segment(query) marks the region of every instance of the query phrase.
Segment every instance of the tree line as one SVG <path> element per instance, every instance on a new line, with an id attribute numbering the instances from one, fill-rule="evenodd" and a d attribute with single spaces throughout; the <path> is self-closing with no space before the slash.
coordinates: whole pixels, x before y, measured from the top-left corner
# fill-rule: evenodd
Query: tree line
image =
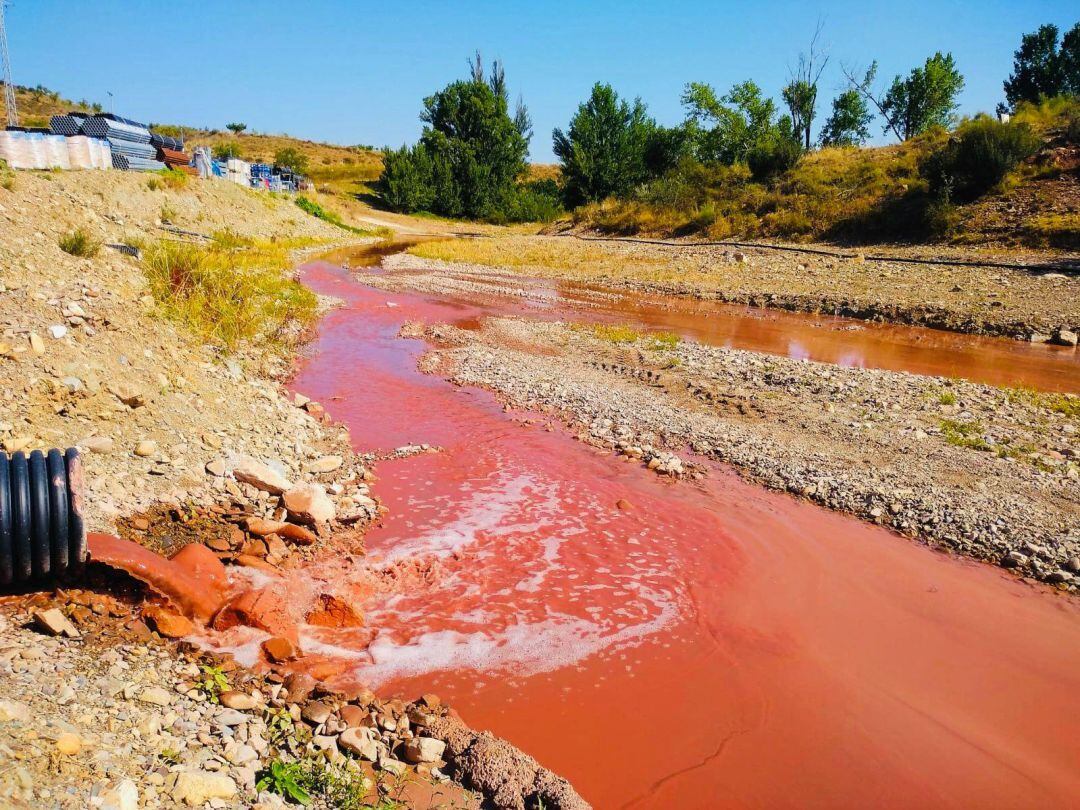
<path id="1" fill-rule="evenodd" d="M 706 82 L 688 82 L 681 96 L 686 118 L 675 127 L 658 124 L 640 99 L 621 98 L 610 84 L 597 82 L 565 127 L 553 130 L 553 148 L 561 166 L 561 181 L 526 182 L 528 146 L 533 135 L 531 118 L 521 98 L 511 110 L 505 70 L 499 61 L 486 72 L 479 54 L 469 61 L 469 75 L 424 100 L 422 136 L 417 144 L 384 152 L 384 171 L 377 186 L 385 202 L 394 210 L 506 222 L 554 218 L 561 208 L 627 196 L 650 181 L 697 166 L 746 166 L 753 180 L 764 184 L 793 167 L 815 147 L 860 147 L 870 138 L 875 120 L 885 134 L 903 142 L 957 122 L 958 98 L 966 83 L 952 54 L 936 52 L 916 67 L 879 87 L 877 62 L 865 70 L 842 66 L 846 84 L 822 113 L 820 80 L 831 58 L 820 45 L 820 24 L 776 101 L 751 79 L 738 83 L 722 94 Z M 947 193 L 977 193 L 1037 148 L 1033 136 L 1023 128 L 980 118 L 961 133 L 968 146 L 946 148 L 930 162 L 926 173 Z M 1079 22 L 1062 36 L 1054 24 L 1023 36 L 997 112 L 1004 113 L 1048 97 L 1080 95 L 1080 26 Z"/>

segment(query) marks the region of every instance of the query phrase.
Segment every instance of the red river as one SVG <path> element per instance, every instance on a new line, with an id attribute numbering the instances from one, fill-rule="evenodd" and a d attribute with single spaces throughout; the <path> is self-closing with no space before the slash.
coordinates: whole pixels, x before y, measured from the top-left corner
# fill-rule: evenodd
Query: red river
<path id="1" fill-rule="evenodd" d="M 384 694 L 438 692 L 470 723 L 507 738 L 568 779 L 598 808 L 835 807 L 1039 807 L 1076 805 L 1080 790 L 1080 602 L 987 566 L 940 554 L 887 531 L 751 485 L 718 465 L 703 482 L 672 482 L 575 441 L 558 428 L 523 424 L 484 391 L 460 388 L 416 370 L 425 344 L 396 336 L 404 321 L 462 321 L 487 312 L 462 302 L 379 292 L 327 263 L 312 263 L 303 273 L 311 288 L 346 302 L 327 316 L 292 386 L 323 403 L 364 452 L 426 442 L 443 450 L 378 464 L 376 491 L 390 512 L 367 536 L 368 558 L 323 560 L 294 575 L 299 586 L 348 588 L 363 599 L 369 627 L 361 631 L 304 627 L 300 638 L 306 651 L 349 663 L 343 680 L 369 684 Z"/>

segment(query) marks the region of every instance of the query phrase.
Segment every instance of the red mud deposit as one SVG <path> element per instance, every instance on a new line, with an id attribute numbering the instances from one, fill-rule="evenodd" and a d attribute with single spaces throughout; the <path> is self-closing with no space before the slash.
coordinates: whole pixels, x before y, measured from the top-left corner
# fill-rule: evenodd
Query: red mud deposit
<path id="1" fill-rule="evenodd" d="M 484 315 L 477 307 L 371 290 L 324 263 L 306 268 L 308 284 L 347 303 L 324 319 L 315 351 L 298 372 L 295 388 L 326 403 L 364 451 L 427 441 L 445 451 L 380 463 L 376 491 L 390 509 L 381 527 L 368 534 L 368 559 L 326 559 L 292 575 L 312 593 L 341 593 L 362 600 L 367 627 L 335 629 L 301 625 L 300 643 L 328 674 L 337 660 L 340 685 L 368 683 L 384 694 L 438 692 L 471 724 L 505 737 L 565 777 L 597 807 L 1038 807 L 1071 805 L 1080 793 L 1080 605 L 1043 587 L 1033 587 L 995 568 L 942 555 L 894 534 L 751 485 L 718 466 L 704 483 L 671 482 L 573 441 L 561 431 L 515 423 L 487 393 L 453 386 L 415 370 L 425 345 L 396 337 L 403 321 L 437 322 Z"/>
<path id="2" fill-rule="evenodd" d="M 485 284 L 505 287 L 511 298 L 493 294 L 461 295 L 442 300 L 480 309 L 485 314 L 514 314 L 537 319 L 604 323 L 631 324 L 644 331 L 668 331 L 704 344 L 754 351 L 851 367 L 877 368 L 926 375 L 955 377 L 1000 386 L 1014 386 L 1054 392 L 1080 392 L 1080 352 L 1075 348 L 948 332 L 929 328 L 867 322 L 851 318 L 809 314 L 696 300 L 685 297 L 617 290 L 570 282 L 517 277 L 501 284 L 485 278 Z M 468 326 L 468 319 L 449 317 L 445 320 Z M 409 274 L 414 271 L 382 271 L 386 275 Z M 523 287 L 531 291 L 527 297 L 517 295 Z"/>
<path id="3" fill-rule="evenodd" d="M 124 571 L 147 585 L 155 592 L 165 597 L 180 611 L 205 623 L 209 621 L 225 602 L 228 591 L 228 579 L 223 565 L 209 549 L 200 545 L 189 545 L 179 551 L 169 560 L 135 543 L 110 535 L 91 533 L 87 538 L 90 559 Z"/>

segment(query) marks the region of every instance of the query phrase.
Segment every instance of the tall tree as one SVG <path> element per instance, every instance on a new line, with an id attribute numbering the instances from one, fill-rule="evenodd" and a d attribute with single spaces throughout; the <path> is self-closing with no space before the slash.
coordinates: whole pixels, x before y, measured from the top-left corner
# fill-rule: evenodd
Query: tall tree
<path id="1" fill-rule="evenodd" d="M 645 105 L 638 98 L 632 103 L 620 98 L 612 86 L 598 82 L 592 88 L 589 99 L 578 107 L 566 132 L 557 128 L 553 131 L 554 151 L 561 162 L 564 180 L 564 192 L 569 205 L 602 200 L 610 196 L 624 196 L 650 176 L 647 161 L 651 139 L 656 128 L 655 122 L 648 117 Z"/>
<path id="2" fill-rule="evenodd" d="M 819 22 L 810 43 L 809 52 L 800 53 L 797 67 L 792 73 L 791 81 L 782 89 L 782 97 L 789 110 L 796 136 L 803 144 L 803 148 L 808 151 L 811 147 L 812 141 L 811 129 L 817 110 L 818 87 L 821 76 L 829 60 L 829 55 L 818 46 L 823 23 Z"/>
<path id="3" fill-rule="evenodd" d="M 1065 94 L 1080 95 L 1080 22 L 1065 34 L 1059 45 L 1059 28 L 1052 24 L 1043 25 L 1035 32 L 1023 35 L 1020 48 L 1014 53 L 1013 72 L 1004 83 L 1004 91 L 1009 107 L 1013 108 L 1021 102 L 1037 102 L 1040 98 Z"/>
<path id="4" fill-rule="evenodd" d="M 416 147 L 386 151 L 379 188 L 386 203 L 398 211 L 428 210 L 445 216 L 484 219 L 505 219 L 517 197 L 517 181 L 525 172 L 528 149 L 527 135 L 519 128 L 528 121 L 522 104 L 515 118 L 510 115 L 504 71 L 498 62 L 493 64 L 490 77 L 486 77 L 479 53 L 474 61 L 470 60 L 470 78 L 453 82 L 425 100 L 421 119 L 426 125 Z"/>
<path id="5" fill-rule="evenodd" d="M 696 150 L 698 158 L 704 162 L 718 162 L 730 165 L 745 160 L 755 144 L 768 136 L 776 125 L 776 106 L 752 80 L 735 85 L 724 97 L 717 97 L 715 90 L 706 83 L 689 83 L 682 94 L 682 102 L 687 109 L 688 124 L 696 136 Z"/>
<path id="6" fill-rule="evenodd" d="M 840 93 L 832 102 L 832 112 L 823 127 L 820 140 L 823 146 L 859 146 L 871 136 L 869 125 L 873 118 L 866 100 L 856 89 L 850 88 Z"/>
<path id="7" fill-rule="evenodd" d="M 912 69 L 907 77 L 897 75 L 884 95 L 877 95 L 873 89 L 878 63 L 872 63 L 862 80 L 857 79 L 851 68 L 844 68 L 844 72 L 852 87 L 876 108 L 884 121 L 883 132 L 892 132 L 903 142 L 936 126 L 947 127 L 954 121 L 958 95 L 965 85 L 964 78 L 957 68 L 952 54 L 942 54 L 938 52 L 926 60 L 923 66 Z"/>

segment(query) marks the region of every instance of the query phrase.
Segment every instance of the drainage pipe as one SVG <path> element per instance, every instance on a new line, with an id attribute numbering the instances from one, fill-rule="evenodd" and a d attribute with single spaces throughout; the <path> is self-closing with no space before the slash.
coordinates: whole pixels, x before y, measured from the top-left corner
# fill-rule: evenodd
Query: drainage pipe
<path id="1" fill-rule="evenodd" d="M 32 451 L 28 456 L 21 451 L 12 454 L 0 453 L 0 585 L 18 584 L 60 576 L 70 568 L 81 565 L 87 558 L 86 536 L 81 511 L 81 464 L 77 450 L 72 448 L 64 452 L 58 449 Z"/>

